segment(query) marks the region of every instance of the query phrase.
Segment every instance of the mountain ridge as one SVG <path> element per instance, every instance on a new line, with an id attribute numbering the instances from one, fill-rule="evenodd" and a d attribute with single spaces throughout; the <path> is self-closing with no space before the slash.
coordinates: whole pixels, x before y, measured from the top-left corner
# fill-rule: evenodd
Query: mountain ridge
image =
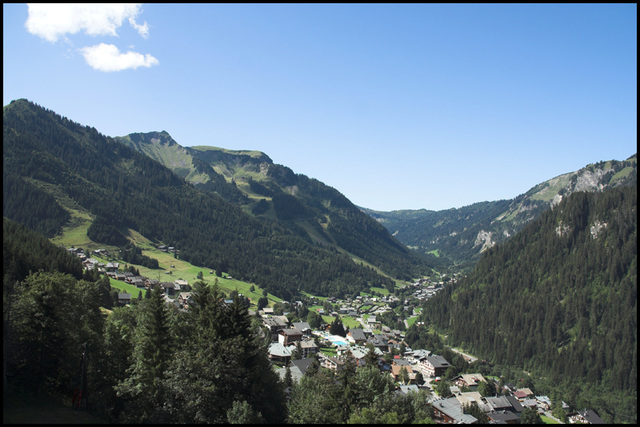
<path id="1" fill-rule="evenodd" d="M 180 248 L 180 257 L 197 266 L 204 266 L 230 274 L 239 279 L 256 283 L 273 294 L 288 300 L 300 291 L 323 295 L 355 294 L 370 287 L 390 287 L 396 285 L 394 281 L 344 253 L 314 245 L 278 223 L 249 215 L 239 205 L 227 201 L 220 195 L 198 189 L 155 160 L 99 132 L 94 128 L 79 124 L 26 100 L 17 100 L 3 108 L 3 215 L 22 224 L 40 224 L 60 216 L 60 221 L 52 229 L 55 235 L 69 219 L 59 214 L 73 212 L 72 218 L 85 220 L 87 236 L 95 243 L 120 246 L 128 241 L 128 230 L 133 230 L 152 242 Z M 48 201 L 35 196 L 36 189 L 52 196 Z M 47 209 L 54 205 L 60 209 L 52 214 Z M 76 205 L 67 207 L 65 200 Z M 406 256 L 398 252 L 399 259 Z M 11 192 L 8 183 L 14 184 Z"/>
<path id="2" fill-rule="evenodd" d="M 488 201 L 442 211 L 419 210 L 377 211 L 365 208 L 360 208 L 379 221 L 399 240 L 411 248 L 424 252 L 438 250 L 460 266 L 468 270 L 488 248 L 506 240 L 514 235 L 543 212 L 561 202 L 563 198 L 576 192 L 585 191 L 594 192 L 618 186 L 637 184 L 637 153 L 622 161 L 612 160 L 589 164 L 577 171 L 562 174 L 536 185 L 524 193 L 510 200 Z"/>
<path id="3" fill-rule="evenodd" d="M 202 145 L 190 147 L 182 147 L 178 144 L 167 147 L 158 131 L 115 138 L 120 142 L 148 155 L 173 170 L 177 170 L 175 150 L 191 158 L 193 164 L 198 163 L 218 180 L 224 178 L 227 188 L 232 187 L 244 196 L 231 201 L 256 217 L 275 222 L 311 243 L 326 247 L 332 247 L 366 261 L 372 266 L 404 280 L 417 273 L 416 264 L 426 262 L 413 259 L 414 255 L 398 241 L 381 225 L 362 212 L 339 191 L 317 180 L 295 172 L 288 167 L 274 163 L 268 155 L 260 151 L 234 150 Z M 434 266 L 439 264 L 436 258 L 427 256 L 427 262 Z M 187 180 L 197 187 L 200 183 L 188 178 L 193 174 L 183 173 Z M 141 141 L 134 144 L 132 140 Z"/>

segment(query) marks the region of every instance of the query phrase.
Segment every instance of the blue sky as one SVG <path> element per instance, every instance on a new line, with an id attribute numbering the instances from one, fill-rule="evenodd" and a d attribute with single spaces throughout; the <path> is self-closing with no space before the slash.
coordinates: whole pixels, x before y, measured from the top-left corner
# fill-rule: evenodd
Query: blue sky
<path id="1" fill-rule="evenodd" d="M 273 161 L 336 188 L 357 205 L 383 211 L 424 208 L 438 210 L 518 196 L 540 182 L 602 160 L 624 160 L 637 151 L 637 4 L 523 4 L 517 5 L 465 4 L 190 4 L 106 5 L 74 8 L 3 4 L 3 105 L 22 97 L 109 136 L 165 130 L 182 146 L 205 145 L 265 152 Z"/>

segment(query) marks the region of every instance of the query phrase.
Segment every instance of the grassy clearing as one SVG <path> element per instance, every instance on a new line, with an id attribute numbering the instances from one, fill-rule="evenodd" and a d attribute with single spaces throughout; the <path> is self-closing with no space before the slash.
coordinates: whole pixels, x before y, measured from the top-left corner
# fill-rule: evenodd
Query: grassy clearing
<path id="1" fill-rule="evenodd" d="M 388 296 L 389 295 L 389 291 L 385 288 L 375 287 L 371 287 L 370 290 L 373 291 L 374 291 L 384 296 Z"/>
<path id="2" fill-rule="evenodd" d="M 407 323 L 408 327 L 410 327 L 417 321 L 418 317 L 419 316 L 415 316 L 408 319 L 407 318 Z"/>
<path id="3" fill-rule="evenodd" d="M 551 418 L 541 414 L 540 416 L 542 420 L 545 424 L 559 424 L 558 422 Z"/>
<path id="4" fill-rule="evenodd" d="M 331 347 L 322 347 L 319 349 L 322 354 L 328 357 L 333 357 L 337 356 L 337 351 L 335 348 Z"/>

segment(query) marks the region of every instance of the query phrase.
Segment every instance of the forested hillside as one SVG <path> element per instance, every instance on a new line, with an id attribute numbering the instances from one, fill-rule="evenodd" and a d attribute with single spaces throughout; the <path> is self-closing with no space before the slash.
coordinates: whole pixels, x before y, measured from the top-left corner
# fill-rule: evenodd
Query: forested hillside
<path id="1" fill-rule="evenodd" d="M 544 377 L 546 386 L 560 393 L 563 399 L 579 407 L 588 406 L 606 413 L 619 422 L 635 414 L 637 407 L 637 186 L 608 189 L 597 193 L 578 192 L 566 198 L 559 204 L 546 212 L 505 243 L 489 249 L 468 276 L 428 301 L 423 309 L 422 320 L 448 334 L 450 342 L 494 363 L 521 367 L 539 377 Z"/>
<path id="2" fill-rule="evenodd" d="M 505 241 L 516 233 L 546 210 L 560 202 L 563 198 L 580 191 L 595 192 L 610 188 L 637 184 L 637 154 L 623 161 L 611 160 L 588 165 L 578 171 L 567 173 L 538 184 L 526 192 L 511 200 L 488 201 L 442 211 L 408 210 L 385 212 L 375 211 L 363 208 L 363 210 L 379 221 L 400 241 L 419 252 L 437 251 L 440 256 L 450 259 L 459 269 L 469 271 L 486 250 L 496 244 Z"/>
<path id="3" fill-rule="evenodd" d="M 104 308 L 112 308 L 108 277 L 83 271 L 79 258 L 52 244 L 44 236 L 3 217 L 3 401 L 14 403 L 19 395 L 37 401 L 45 396 L 60 396 L 64 402 L 72 402 L 73 408 L 88 411 L 103 422 L 130 423 L 158 422 L 195 423 L 259 422 L 280 423 L 287 420 L 283 388 L 267 357 L 265 344 L 248 314 L 247 301 L 236 295 L 233 304 L 221 304 L 225 297 L 214 285 L 194 284 L 195 303 L 188 312 L 180 312 L 163 300 L 159 285 L 143 301 L 105 313 Z"/>
<path id="4" fill-rule="evenodd" d="M 265 154 L 259 151 L 233 150 L 207 146 L 182 147 L 164 132 L 136 133 L 114 139 L 158 161 L 200 189 L 211 191 L 236 204 L 252 215 L 274 222 L 310 243 L 350 254 L 397 278 L 405 280 L 425 273 L 425 265 L 434 266 L 440 264 L 436 258 L 413 253 L 393 237 L 386 228 L 362 212 L 337 190 L 315 179 L 296 173 L 286 166 L 276 164 Z"/>
<path id="5" fill-rule="evenodd" d="M 59 233 L 70 212 L 81 210 L 93 220 L 86 234 L 94 241 L 119 246 L 126 244 L 129 230 L 134 230 L 152 241 L 180 248 L 180 256 L 195 265 L 204 266 L 232 274 L 236 278 L 254 282 L 285 299 L 289 299 L 301 289 L 320 295 L 340 295 L 356 293 L 371 286 L 393 287 L 393 281 L 370 268 L 354 263 L 351 257 L 309 242 L 277 223 L 252 217 L 238 206 L 226 201 L 216 194 L 200 191 L 151 158 L 99 133 L 96 129 L 80 125 L 25 100 L 17 100 L 3 109 L 4 215 L 26 225 L 46 223 L 48 235 Z M 34 187 L 48 194 L 50 198 L 29 197 L 17 199 Z M 415 258 L 407 257 L 409 263 L 418 269 L 429 270 L 424 264 L 416 263 Z M 8 191 L 7 184 L 23 190 L 14 192 Z M 402 247 L 398 245 L 398 256 L 402 256 Z"/>

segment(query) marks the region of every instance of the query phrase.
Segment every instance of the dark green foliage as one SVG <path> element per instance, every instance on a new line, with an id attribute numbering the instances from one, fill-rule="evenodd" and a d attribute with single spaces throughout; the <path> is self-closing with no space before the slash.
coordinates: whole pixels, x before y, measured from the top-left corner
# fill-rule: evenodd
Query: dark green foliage
<path id="1" fill-rule="evenodd" d="M 57 271 L 70 274 L 77 279 L 82 278 L 82 265 L 80 259 L 69 253 L 63 248 L 57 247 L 43 236 L 7 218 L 3 218 L 3 272 L 5 286 L 24 279 L 32 272 L 40 271 L 53 272 Z"/>
<path id="2" fill-rule="evenodd" d="M 3 216 L 20 223 L 48 237 L 52 237 L 61 231 L 62 227 L 70 218 L 69 213 L 62 208 L 52 196 L 24 179 L 8 173 L 7 169 L 3 169 Z"/>
<path id="3" fill-rule="evenodd" d="M 488 424 L 490 420 L 487 414 L 478 406 L 476 402 L 474 402 L 463 406 L 463 413 L 471 415 L 477 419 L 477 424 Z"/>
<path id="4" fill-rule="evenodd" d="M 188 328 L 182 337 L 183 344 L 177 348 L 176 363 L 168 370 L 166 386 L 171 403 L 168 408 L 170 419 L 184 423 L 202 422 L 221 423 L 247 416 L 258 417 L 272 423 L 283 421 L 285 415 L 283 389 L 266 356 L 266 349 L 259 340 L 248 316 L 246 306 L 238 299 L 228 306 L 224 302 L 224 297 L 216 286 L 208 286 L 196 281 L 194 288 L 195 306 L 188 313 L 185 319 Z M 246 402 L 241 408 L 236 402 Z"/>
<path id="5" fill-rule="evenodd" d="M 74 277 L 63 273 L 35 273 L 20 282 L 6 298 L 4 310 L 5 330 L 4 336 L 6 369 L 5 373 L 18 387 L 40 393 L 59 393 L 70 395 L 74 387 L 80 387 L 80 366 L 83 344 L 87 344 L 90 357 L 98 355 L 101 345 L 103 320 L 98 308 L 100 296 L 96 285 L 82 281 L 78 282 Z"/>
<path id="6" fill-rule="evenodd" d="M 517 366 L 549 378 L 545 387 L 552 387 L 562 393 L 563 399 L 573 405 L 581 402 L 585 407 L 613 408 L 598 396 L 614 393 L 637 393 L 637 187 L 620 187 L 597 193 L 576 193 L 568 197 L 552 210 L 546 212 L 506 243 L 490 249 L 467 278 L 449 287 L 427 302 L 421 319 L 448 333 L 451 343 L 461 346 L 497 364 Z M 636 402 L 629 407 L 616 404 L 616 416 L 635 414 Z M 406 338 L 416 340 L 411 330 Z M 590 391 L 597 384 L 597 392 Z"/>
<path id="7" fill-rule="evenodd" d="M 169 314 L 159 286 L 156 286 L 148 300 L 144 300 L 142 311 L 138 320 L 131 361 L 127 371 L 129 375 L 114 387 L 118 396 L 127 400 L 123 416 L 125 420 L 136 423 L 145 422 L 158 422 L 163 420 L 163 404 L 166 398 L 165 387 L 163 383 L 166 371 L 171 360 L 172 352 L 171 337 L 169 333 Z"/>
<path id="8" fill-rule="evenodd" d="M 280 193 L 273 196 L 272 201 L 278 220 L 290 220 L 307 218 L 313 215 L 312 212 L 308 211 L 302 203 L 300 203 L 296 197 L 284 193 Z"/>
<path id="9" fill-rule="evenodd" d="M 354 263 L 349 256 L 310 244 L 277 224 L 256 219 L 244 213 L 241 208 L 225 201 L 216 195 L 198 190 L 152 159 L 98 133 L 95 129 L 81 126 L 24 100 L 19 100 L 4 108 L 4 138 L 5 174 L 21 179 L 29 176 L 32 180 L 54 184 L 59 191 L 96 217 L 88 231 L 89 237 L 95 241 L 123 246 L 126 242 L 123 234 L 130 227 L 150 239 L 181 248 L 180 258 L 195 265 L 213 268 L 218 272 L 226 272 L 242 280 L 252 281 L 288 300 L 301 289 L 320 295 L 338 295 L 357 293 L 371 286 L 386 286 L 391 280 L 366 267 Z M 294 174 L 284 173 L 283 180 L 302 180 Z M 28 224 L 42 218 L 22 219 Z M 401 254 L 397 266 L 403 263 Z"/>
<path id="10" fill-rule="evenodd" d="M 120 258 L 124 261 L 128 263 L 139 265 L 152 269 L 158 269 L 159 265 L 157 260 L 149 257 L 142 254 L 142 249 L 138 247 L 131 243 L 129 243 L 124 247 L 120 249 Z M 202 272 L 199 272 L 200 278 L 201 279 Z"/>
<path id="11" fill-rule="evenodd" d="M 194 295 L 197 305 L 187 313 L 178 312 L 173 306 L 166 304 L 158 287 L 151 294 L 149 298 L 131 306 L 114 309 L 105 322 L 100 310 L 100 284 L 76 280 L 71 276 L 58 273 L 35 273 L 16 285 L 14 293 L 5 297 L 5 317 L 4 352 L 8 391 L 15 388 L 70 397 L 81 384 L 80 359 L 85 348 L 88 362 L 86 381 L 87 409 L 112 422 L 173 422 L 182 423 L 209 422 L 218 423 L 255 422 L 282 423 L 286 417 L 283 386 L 270 364 L 263 341 L 257 335 L 242 298 L 236 298 L 232 304 L 224 304 L 224 295 L 215 287 L 208 287 L 200 283 L 195 284 Z"/>
<path id="12" fill-rule="evenodd" d="M 497 392 L 495 385 L 492 381 L 483 381 L 479 384 L 478 388 L 478 392 L 484 397 L 494 396 L 498 393 Z"/>
<path id="13" fill-rule="evenodd" d="M 260 200 L 252 209 L 252 214 L 257 216 L 262 214 L 266 212 L 269 208 L 269 203 L 265 201 L 267 200 L 261 199 Z"/>
<path id="14" fill-rule="evenodd" d="M 544 424 L 540 416 L 536 410 L 531 408 L 525 408 L 520 415 L 520 424 Z"/>
<path id="15" fill-rule="evenodd" d="M 345 337 L 346 336 L 346 332 L 344 328 L 344 326 L 339 316 L 334 319 L 330 326 L 330 332 L 331 334 Z"/>
<path id="16" fill-rule="evenodd" d="M 254 179 L 250 179 L 249 184 L 251 191 L 263 196 L 270 197 L 274 196 L 275 191 L 258 182 L 253 180 Z"/>

